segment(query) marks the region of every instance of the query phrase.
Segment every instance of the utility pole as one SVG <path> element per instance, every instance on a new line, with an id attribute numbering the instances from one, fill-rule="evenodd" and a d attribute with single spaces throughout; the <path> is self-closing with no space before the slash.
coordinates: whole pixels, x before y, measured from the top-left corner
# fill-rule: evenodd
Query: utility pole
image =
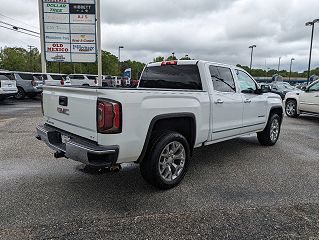
<path id="1" fill-rule="evenodd" d="M 29 45 L 28 44 L 29 52 L 29 63 L 30 65 L 29 66 L 31 71 L 34 72 L 32 55 L 32 50 L 36 48 L 35 46 Z"/>

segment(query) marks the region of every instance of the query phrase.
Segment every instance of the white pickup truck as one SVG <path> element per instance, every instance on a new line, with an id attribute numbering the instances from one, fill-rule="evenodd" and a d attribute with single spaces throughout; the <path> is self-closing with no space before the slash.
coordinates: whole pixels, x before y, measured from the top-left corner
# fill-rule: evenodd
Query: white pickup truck
<path id="1" fill-rule="evenodd" d="M 92 166 L 103 167 L 132 162 L 139 163 L 142 175 L 147 182 L 161 189 L 168 189 L 177 185 L 183 178 L 188 168 L 193 149 L 257 132 L 258 140 L 262 145 L 271 146 L 275 144 L 279 137 L 283 115 L 282 101 L 278 95 L 270 93 L 265 93 L 248 73 L 237 67 L 203 61 L 193 61 L 173 61 L 148 64 L 144 70 L 137 89 L 115 89 L 104 87 L 45 87 L 43 94 L 43 108 L 45 124 L 37 127 L 38 139 L 44 141 L 48 146 L 56 151 L 55 158 L 66 157 Z"/>

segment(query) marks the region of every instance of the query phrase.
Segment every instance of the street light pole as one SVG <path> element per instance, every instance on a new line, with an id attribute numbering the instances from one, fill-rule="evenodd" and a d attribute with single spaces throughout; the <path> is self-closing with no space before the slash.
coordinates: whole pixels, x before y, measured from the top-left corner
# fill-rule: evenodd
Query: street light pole
<path id="1" fill-rule="evenodd" d="M 279 57 L 278 70 L 278 74 L 279 74 L 281 63 L 281 58 L 283 57 Z"/>
<path id="2" fill-rule="evenodd" d="M 292 62 L 296 59 L 294 58 L 291 59 L 290 67 L 289 80 L 290 82 L 291 78 L 292 68 Z"/>
<path id="3" fill-rule="evenodd" d="M 255 45 L 253 45 L 248 47 L 251 49 L 251 54 L 250 67 L 250 74 L 252 69 L 253 56 L 253 52 L 254 48 L 258 47 Z"/>
<path id="4" fill-rule="evenodd" d="M 319 21 L 319 19 L 316 19 L 311 22 L 308 22 L 304 25 L 308 26 L 312 26 L 311 40 L 310 49 L 309 60 L 308 69 L 308 73 L 307 84 L 309 84 L 310 78 L 311 63 L 312 55 L 313 40 L 314 36 L 314 31 L 315 23 L 318 23 Z"/>
<path id="5" fill-rule="evenodd" d="M 118 51 L 118 65 L 120 71 L 121 54 L 121 49 L 124 49 L 124 46 L 119 46 Z"/>

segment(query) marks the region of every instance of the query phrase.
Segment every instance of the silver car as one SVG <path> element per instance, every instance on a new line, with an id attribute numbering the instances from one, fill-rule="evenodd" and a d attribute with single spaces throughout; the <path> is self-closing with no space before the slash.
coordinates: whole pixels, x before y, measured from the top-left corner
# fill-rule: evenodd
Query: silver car
<path id="1" fill-rule="evenodd" d="M 13 96 L 17 93 L 16 82 L 12 73 L 5 71 L 0 71 L 0 101 L 2 100 Z"/>
<path id="2" fill-rule="evenodd" d="M 31 98 L 32 98 L 42 93 L 43 89 L 44 82 L 41 76 L 41 74 L 26 72 L 13 72 L 16 82 L 18 90 L 17 94 L 15 96 L 16 99 L 23 99 L 27 96 Z"/>

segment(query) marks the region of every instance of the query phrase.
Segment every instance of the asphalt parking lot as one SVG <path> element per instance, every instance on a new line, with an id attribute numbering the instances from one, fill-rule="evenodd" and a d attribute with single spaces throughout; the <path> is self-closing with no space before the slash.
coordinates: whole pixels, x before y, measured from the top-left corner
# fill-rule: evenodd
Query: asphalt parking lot
<path id="1" fill-rule="evenodd" d="M 84 172 L 82 164 L 64 159 L 55 160 L 51 151 L 41 142 L 35 139 L 35 128 L 42 120 L 39 100 L 28 100 L 17 102 L 12 100 L 0 104 L 0 239 L 319 239 L 319 117 L 304 116 L 298 119 L 285 118 L 280 140 L 276 146 L 269 148 L 261 147 L 254 136 L 238 139 L 196 150 L 188 174 L 180 186 L 169 191 L 160 191 L 146 184 L 140 175 L 139 168 L 134 165 L 127 165 L 119 173 L 107 172 Z"/>

